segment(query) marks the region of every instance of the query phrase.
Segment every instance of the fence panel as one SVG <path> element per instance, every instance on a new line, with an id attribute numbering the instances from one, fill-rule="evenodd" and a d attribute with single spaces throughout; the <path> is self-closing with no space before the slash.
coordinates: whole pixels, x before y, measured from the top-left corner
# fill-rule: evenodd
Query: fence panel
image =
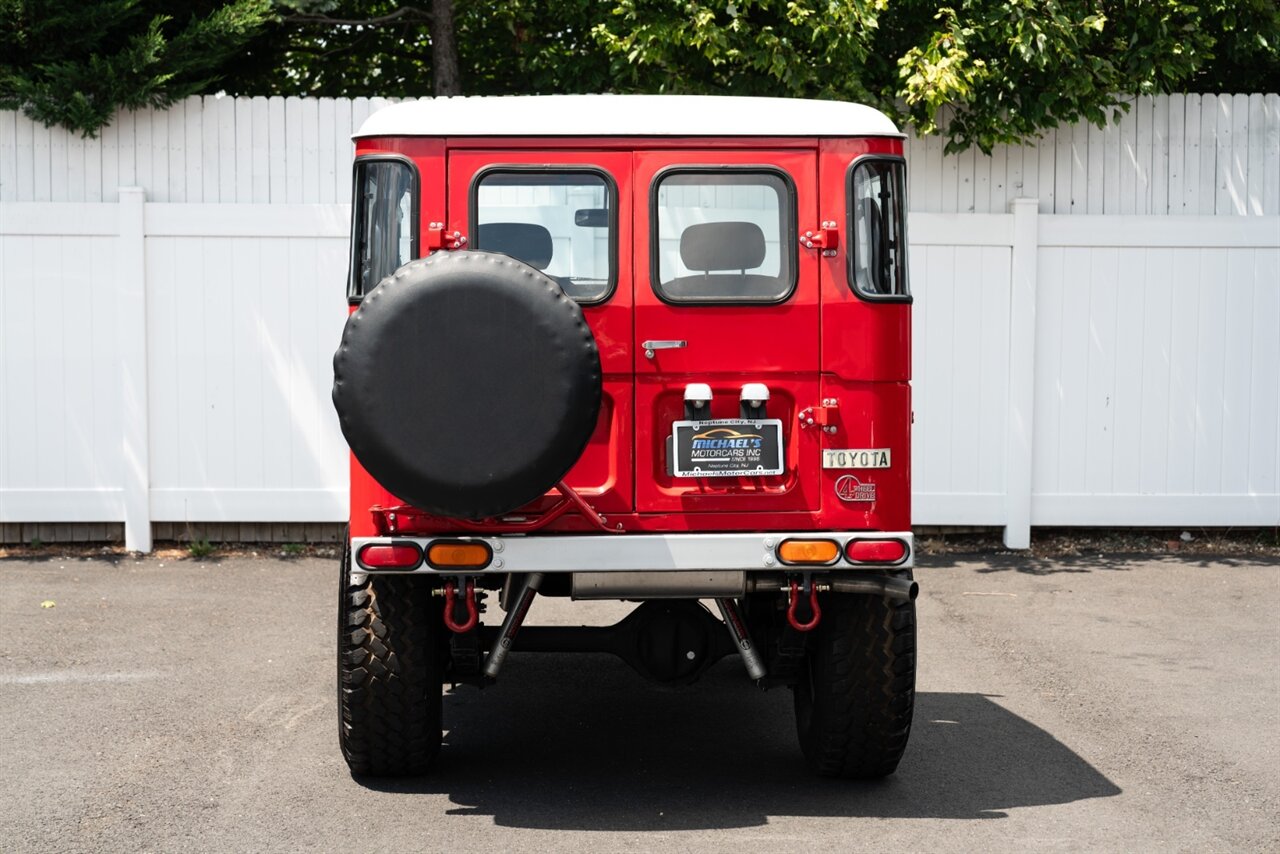
<path id="1" fill-rule="evenodd" d="M 152 518 L 158 521 L 340 521 L 346 517 L 346 450 L 330 401 L 332 351 L 345 319 L 344 280 L 347 246 L 345 205 L 277 205 L 265 209 L 218 205 L 149 205 L 146 246 Z"/>
<path id="2" fill-rule="evenodd" d="M 913 516 L 919 524 L 1003 525 L 1005 519 L 1006 445 L 1009 385 L 1010 309 L 1012 217 L 1004 214 L 959 219 L 943 215 L 913 214 L 909 226 L 912 243 L 910 282 L 916 299 L 913 320 Z"/>
<path id="3" fill-rule="evenodd" d="M 113 291 L 101 283 L 114 280 L 115 256 L 114 222 L 104 222 L 97 205 L 75 205 L 42 206 L 24 221 L 6 216 L 0 222 L 0 521 L 87 522 L 121 518 L 119 468 L 120 384 Z"/>
<path id="4" fill-rule="evenodd" d="M 1045 217 L 1040 240 L 1032 522 L 1036 524 L 1219 524 L 1268 525 L 1280 522 L 1280 470 L 1277 466 L 1278 423 L 1275 403 L 1280 396 L 1280 238 L 1275 221 L 1203 219 L 1174 230 L 1160 218 L 1108 218 L 1062 224 Z"/>

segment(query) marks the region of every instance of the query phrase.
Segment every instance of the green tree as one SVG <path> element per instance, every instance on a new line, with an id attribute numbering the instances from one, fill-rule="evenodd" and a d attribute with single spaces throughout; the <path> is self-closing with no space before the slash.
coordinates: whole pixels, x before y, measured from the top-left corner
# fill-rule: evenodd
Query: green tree
<path id="1" fill-rule="evenodd" d="M 220 77 L 250 39 L 274 16 L 270 0 L 198 0 L 177 5 L 157 0 L 102 0 L 93 4 L 71 0 L 0 0 L 0 109 L 19 109 L 44 124 L 56 124 L 93 136 L 119 108 L 162 107 L 188 95 L 216 89 Z"/>
<path id="2" fill-rule="evenodd" d="M 940 109 L 951 106 L 955 116 L 944 130 L 950 150 L 1024 140 L 1042 129 L 1083 118 L 1101 124 L 1112 110 L 1123 109 L 1122 96 L 1237 83 L 1253 88 L 1280 84 L 1276 47 L 1280 36 L 1280 14 L 1273 0 L 1213 0 L 1198 7 L 1178 0 L 965 0 L 945 8 L 917 0 L 840 0 L 824 3 L 795 0 L 734 0 L 724 3 L 618 0 L 593 32 L 611 58 L 616 90 L 633 91 L 723 92 L 851 99 L 869 102 L 926 133 L 937 132 Z"/>
<path id="3" fill-rule="evenodd" d="M 1185 87 L 1187 91 L 1247 93 L 1280 91 L 1280 5 L 1273 0 L 1241 0 L 1235 3 L 1215 2 L 1209 5 L 1205 24 L 1216 36 L 1210 60 L 1200 67 Z"/>
<path id="4" fill-rule="evenodd" d="M 251 42 L 248 61 L 237 61 L 222 83 L 229 94 L 263 95 L 404 97 L 411 88 L 416 96 L 432 93 L 431 11 L 426 7 L 404 5 L 390 0 L 276 0 L 278 15 Z"/>
<path id="5" fill-rule="evenodd" d="M 591 33 L 594 23 L 608 11 L 609 5 L 598 0 L 563 0 L 550 4 L 529 0 L 510 0 L 496 5 L 478 0 L 427 0 L 415 7 L 388 0 L 279 0 L 281 16 L 253 41 L 250 61 L 239 60 L 222 85 L 231 94 L 415 97 L 431 94 L 511 94 L 566 91 L 607 91 L 611 88 L 610 61 Z M 447 14 L 451 17 L 456 47 L 452 52 L 440 50 L 433 28 Z"/>

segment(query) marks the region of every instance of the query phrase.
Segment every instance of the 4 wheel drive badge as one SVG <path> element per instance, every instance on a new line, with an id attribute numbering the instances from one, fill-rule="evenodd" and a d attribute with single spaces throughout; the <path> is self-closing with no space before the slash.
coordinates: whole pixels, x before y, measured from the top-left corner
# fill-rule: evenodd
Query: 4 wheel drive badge
<path id="1" fill-rule="evenodd" d="M 844 475 L 837 479 L 835 486 L 835 490 L 837 497 L 846 502 L 874 502 L 876 498 L 876 483 L 861 483 L 854 475 Z"/>

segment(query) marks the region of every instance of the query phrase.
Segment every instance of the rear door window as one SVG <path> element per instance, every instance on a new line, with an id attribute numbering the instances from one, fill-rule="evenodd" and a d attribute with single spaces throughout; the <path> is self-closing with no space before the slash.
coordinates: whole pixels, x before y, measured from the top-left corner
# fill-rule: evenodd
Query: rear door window
<path id="1" fill-rule="evenodd" d="M 417 256 L 416 171 L 406 159 L 387 157 L 371 157 L 358 159 L 355 164 L 351 271 L 348 292 L 350 297 L 357 298 L 370 291 L 385 277 Z"/>
<path id="2" fill-rule="evenodd" d="M 654 289 L 663 300 L 674 303 L 778 302 L 787 299 L 796 283 L 795 192 L 788 177 L 778 171 L 749 168 L 736 168 L 712 171 L 677 169 L 662 173 L 653 185 L 651 209 L 654 218 L 651 269 Z"/>
<path id="3" fill-rule="evenodd" d="M 616 191 L 606 174 L 593 170 L 514 169 L 501 167 L 482 172 L 473 183 L 472 222 L 473 245 L 475 249 L 503 253 L 525 262 L 557 281 L 568 296 L 586 304 L 606 299 L 616 281 Z"/>
<path id="4" fill-rule="evenodd" d="M 865 157 L 855 161 L 850 170 L 848 194 L 851 220 L 852 248 L 849 254 L 851 286 L 862 296 L 874 299 L 899 299 L 908 297 L 906 270 L 904 161 L 900 158 L 880 157 Z"/>

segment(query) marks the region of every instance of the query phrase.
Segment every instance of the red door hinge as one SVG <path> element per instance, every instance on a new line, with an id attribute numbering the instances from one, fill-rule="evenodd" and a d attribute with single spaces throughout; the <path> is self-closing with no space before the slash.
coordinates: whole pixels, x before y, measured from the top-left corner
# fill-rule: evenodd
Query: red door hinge
<path id="1" fill-rule="evenodd" d="M 822 254 L 827 257 L 834 256 L 839 245 L 838 227 L 836 221 L 823 221 L 820 228 L 804 232 L 799 239 L 801 244 L 807 248 L 816 248 L 822 250 Z"/>
<path id="2" fill-rule="evenodd" d="M 423 238 L 423 245 L 422 250 L 424 254 L 439 250 L 456 250 L 464 248 L 468 241 L 466 236 L 457 231 L 446 233 L 442 222 L 430 222 Z"/>
<path id="3" fill-rule="evenodd" d="M 839 403 L 837 398 L 824 398 L 821 405 L 809 407 L 801 411 L 798 415 L 798 419 L 802 428 L 817 427 L 827 433 L 835 433 L 838 416 Z"/>

